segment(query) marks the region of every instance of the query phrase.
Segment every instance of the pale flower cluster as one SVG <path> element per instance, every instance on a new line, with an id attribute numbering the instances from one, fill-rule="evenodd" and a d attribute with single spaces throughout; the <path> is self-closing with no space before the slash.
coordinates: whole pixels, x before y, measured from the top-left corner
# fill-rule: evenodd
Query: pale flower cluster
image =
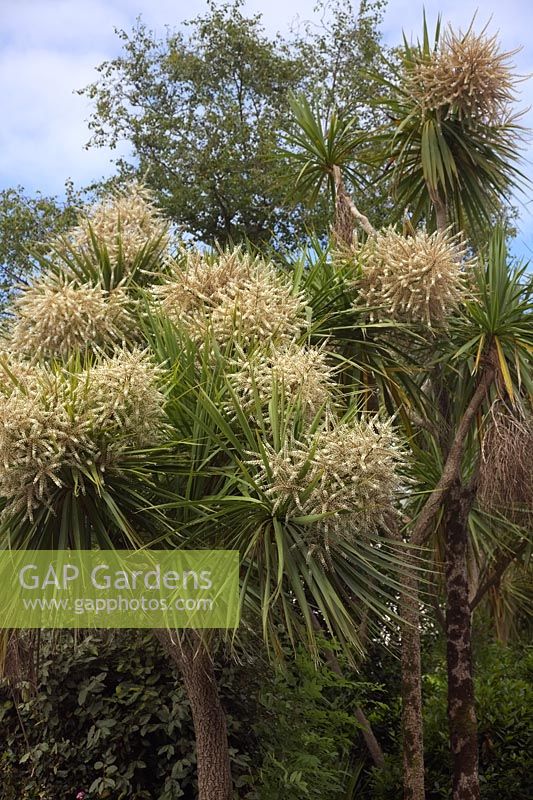
<path id="1" fill-rule="evenodd" d="M 114 433 L 110 447 L 127 448 L 144 447 L 159 441 L 163 434 L 162 417 L 164 397 L 158 387 L 162 373 L 149 359 L 145 352 L 135 348 L 133 351 L 119 350 L 111 357 L 100 361 L 87 372 L 87 385 L 85 401 L 93 419 L 95 429 Z"/>
<path id="2" fill-rule="evenodd" d="M 284 347 L 273 346 L 267 350 L 256 350 L 247 358 L 245 354 L 236 362 L 237 370 L 230 375 L 230 380 L 244 409 L 253 410 L 258 400 L 262 407 L 267 406 L 276 389 L 291 404 L 299 402 L 305 413 L 312 418 L 322 409 L 326 409 L 331 402 L 334 389 L 334 368 L 327 363 L 326 354 L 322 349 L 300 346 L 294 342 Z"/>
<path id="3" fill-rule="evenodd" d="M 290 341 L 298 335 L 304 324 L 304 297 L 294 293 L 289 279 L 285 277 L 271 264 L 247 254 L 240 250 L 220 254 L 215 260 L 197 252 L 187 255 L 183 268 L 177 267 L 175 273 L 162 285 L 155 288 L 154 294 L 165 314 L 173 321 L 184 325 L 195 338 L 201 341 L 207 329 L 211 329 L 217 342 L 222 345 L 235 338 L 245 347 L 253 342 Z"/>
<path id="4" fill-rule="evenodd" d="M 94 236 L 100 246 L 104 245 L 113 264 L 121 260 L 126 272 L 149 243 L 159 240 L 162 251 L 169 241 L 169 225 L 157 210 L 150 191 L 136 181 L 132 181 L 122 189 L 111 194 L 98 202 L 83 215 L 77 227 L 71 230 L 68 237 L 73 248 L 83 253 L 92 254 L 94 249 L 92 240 Z"/>
<path id="5" fill-rule="evenodd" d="M 270 445 L 267 449 L 268 465 L 255 459 L 251 462 L 260 467 L 260 482 L 268 495 L 274 502 L 274 511 L 285 507 L 287 516 L 302 515 L 327 515 L 323 519 L 311 524 L 308 529 L 313 540 L 326 542 L 336 539 L 352 541 L 357 537 L 372 533 L 387 522 L 385 518 L 394 510 L 394 504 L 401 486 L 398 468 L 403 460 L 402 452 L 390 420 L 385 422 L 375 418 L 338 424 L 330 429 L 324 429 L 299 441 L 290 438 L 279 451 Z"/>
<path id="6" fill-rule="evenodd" d="M 388 228 L 369 238 L 361 248 L 362 278 L 359 284 L 360 296 L 369 307 L 379 307 L 378 311 L 370 313 L 399 321 L 425 324 L 430 327 L 442 324 L 464 296 L 463 266 L 465 253 L 455 238 L 443 231 L 430 234 L 424 231 L 417 231 L 414 235 L 406 237 Z"/>
<path id="7" fill-rule="evenodd" d="M 509 61 L 514 52 L 500 52 L 496 35 L 491 37 L 470 30 L 464 35 L 448 29 L 443 36 L 439 48 L 431 58 L 419 62 L 408 76 L 408 90 L 426 109 L 439 109 L 447 107 L 466 117 L 482 119 L 490 123 L 496 124 L 504 120 L 515 97 L 516 76 L 512 73 Z"/>
<path id="8" fill-rule="evenodd" d="M 62 278 L 52 276 L 40 279 L 20 294 L 14 305 L 15 318 L 11 331 L 11 349 L 24 356 L 40 358 L 63 358 L 86 348 L 107 346 L 123 342 L 134 327 L 127 309 L 127 296 L 120 288 L 108 292 L 98 286 L 80 285 Z"/>
<path id="9" fill-rule="evenodd" d="M 103 477 L 105 470 L 119 465 L 120 456 L 130 447 L 141 447 L 159 442 L 164 428 L 164 397 L 158 387 L 159 374 L 143 352 L 136 351 L 132 353 L 119 352 L 111 359 L 104 359 L 90 370 L 72 373 L 65 368 L 47 369 L 36 367 L 24 377 L 14 366 L 17 382 L 11 390 L 0 394 L 0 494 L 7 502 L 4 514 L 10 516 L 19 512 L 31 520 L 37 508 L 48 507 L 55 491 L 66 486 L 72 487 L 75 480 L 82 491 L 84 487 L 84 470 L 97 469 Z"/>

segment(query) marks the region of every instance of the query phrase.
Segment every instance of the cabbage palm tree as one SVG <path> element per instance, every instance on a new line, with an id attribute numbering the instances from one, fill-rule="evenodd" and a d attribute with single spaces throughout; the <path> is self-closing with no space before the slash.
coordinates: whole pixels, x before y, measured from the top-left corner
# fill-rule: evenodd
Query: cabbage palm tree
<path id="1" fill-rule="evenodd" d="M 279 658 L 285 642 L 303 642 L 318 657 L 316 619 L 353 655 L 361 652 L 359 627 L 362 617 L 387 621 L 401 560 L 382 534 L 400 488 L 401 446 L 389 420 L 348 407 L 349 385 L 340 387 L 339 370 L 325 351 L 307 346 L 310 309 L 302 291 L 273 265 L 240 251 L 211 255 L 189 251 L 174 262 L 161 246 L 165 235 L 146 198 L 134 196 L 131 210 L 123 196 L 102 211 L 101 207 L 55 247 L 54 261 L 17 300 L 2 359 L 0 493 L 3 505 L 1 546 L 48 550 L 136 548 L 154 545 L 168 549 L 237 549 L 241 557 L 241 601 L 243 624 L 260 629 L 273 659 Z M 219 699 L 213 660 L 220 635 L 159 630 L 158 637 L 182 672 L 196 729 L 199 795 L 202 800 L 230 800 L 233 792 L 225 717 Z"/>
<path id="2" fill-rule="evenodd" d="M 352 133 L 351 148 L 340 147 L 338 163 L 333 163 L 335 128 L 330 123 L 308 122 L 309 108 L 302 102 L 294 117 L 301 134 L 290 137 L 291 147 L 299 147 L 294 178 L 306 191 L 322 176 L 332 176 L 337 195 L 335 231 L 349 215 L 368 236 L 368 244 L 344 255 L 365 282 L 378 279 L 373 295 L 376 305 L 381 293 L 384 306 L 373 311 L 373 321 L 383 324 L 398 310 L 389 301 L 406 287 L 416 289 L 416 259 L 409 261 L 409 247 L 391 234 L 377 232 L 346 195 L 341 171 L 358 157 L 384 166 L 384 178 L 393 182 L 397 218 L 404 218 L 405 230 L 415 242 L 417 222 L 425 220 L 428 232 L 435 226 L 444 238 L 451 222 L 457 232 L 476 233 L 501 210 L 501 202 L 521 176 L 517 168 L 519 128 L 509 114 L 515 80 L 508 67 L 509 54 L 499 53 L 495 39 L 475 35 L 470 28 L 464 36 L 450 31 L 440 40 L 440 23 L 431 48 L 425 21 L 423 45 L 412 46 L 405 42 L 399 66 L 391 65 L 392 79 L 383 79 L 384 94 L 375 100 L 387 110 L 389 122 L 371 137 L 366 150 Z M 395 395 L 412 436 L 413 454 L 426 481 L 406 520 L 406 534 L 413 545 L 425 545 L 441 519 L 447 544 L 449 703 L 451 743 L 454 756 L 454 798 L 477 798 L 479 794 L 469 632 L 471 611 L 466 590 L 468 526 L 477 489 L 477 467 L 469 477 L 464 474 L 464 455 L 471 429 L 495 387 L 514 401 L 516 386 L 530 386 L 528 321 L 531 310 L 522 272 L 508 268 L 502 232 L 497 230 L 486 259 L 486 269 L 478 270 L 473 301 L 459 304 L 464 311 L 452 312 L 450 318 L 461 324 L 431 331 L 429 338 L 416 324 L 408 348 L 420 360 L 417 368 L 401 357 L 384 392 L 383 370 L 376 370 L 370 381 L 386 403 Z M 405 798 L 424 799 L 419 620 L 416 576 L 405 582 L 403 639 L 404 759 Z M 357 335 L 336 318 L 329 334 L 343 330 L 351 356 Z M 387 246 L 405 251 L 405 259 L 387 259 Z M 345 321 L 354 302 L 346 301 L 341 315 Z M 454 671 L 457 660 L 462 660 L 460 681 Z M 352 233 L 340 238 L 349 248 Z M 404 274 L 411 263 L 413 283 Z M 419 437 L 432 437 L 419 447 Z M 470 463 L 479 463 L 479 450 Z M 461 731 L 461 719 L 470 721 Z M 358 346 L 359 359 L 366 348 Z M 345 120 L 343 131 L 351 127 Z"/>
<path id="3" fill-rule="evenodd" d="M 511 111 L 517 79 L 511 71 L 510 60 L 514 54 L 499 52 L 497 38 L 475 33 L 471 25 L 465 34 L 448 29 L 443 34 L 439 17 L 432 42 L 424 15 L 422 43 L 411 44 L 405 39 L 397 61 L 388 63 L 388 77 L 376 76 L 383 90 L 372 102 L 384 111 L 386 123 L 371 136 L 367 153 L 370 162 L 383 168 L 383 177 L 391 181 L 398 217 L 408 212 L 414 225 L 424 219 L 429 227 L 445 228 L 451 223 L 457 231 L 467 231 L 475 240 L 502 211 L 502 202 L 508 201 L 511 191 L 527 181 L 519 168 L 519 145 L 525 130 L 519 125 L 519 116 Z"/>

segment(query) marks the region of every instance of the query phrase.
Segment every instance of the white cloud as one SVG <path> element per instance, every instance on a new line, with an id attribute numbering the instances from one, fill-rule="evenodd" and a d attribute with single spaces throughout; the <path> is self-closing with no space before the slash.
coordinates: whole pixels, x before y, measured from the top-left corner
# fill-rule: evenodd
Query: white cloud
<path id="1" fill-rule="evenodd" d="M 130 15 L 125 12 L 125 3 L 102 0 L 6 0 L 2 1 L 2 37 L 8 41 L 15 42 L 21 51 L 31 51 L 44 47 L 63 51 L 68 49 L 82 52 L 95 47 L 100 48 L 103 43 L 111 44 L 114 38 L 113 28 L 127 23 Z"/>

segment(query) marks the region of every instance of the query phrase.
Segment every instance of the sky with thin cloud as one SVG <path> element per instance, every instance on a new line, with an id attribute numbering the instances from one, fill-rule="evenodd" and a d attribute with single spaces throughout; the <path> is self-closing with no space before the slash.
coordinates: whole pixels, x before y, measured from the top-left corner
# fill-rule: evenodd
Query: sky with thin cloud
<path id="1" fill-rule="evenodd" d="M 29 0 L 0 0 L 0 101 L 2 112 L 0 131 L 0 188 L 21 185 L 29 194 L 39 190 L 48 194 L 62 194 L 66 178 L 80 187 L 113 172 L 112 158 L 117 154 L 104 149 L 84 149 L 89 136 L 87 121 L 91 111 L 90 101 L 74 92 L 96 78 L 95 66 L 119 54 L 121 47 L 114 28 L 131 29 L 139 15 L 155 33 L 163 34 L 166 26 L 177 27 L 181 21 L 206 10 L 206 0 Z M 533 4 L 528 0 L 509 0 L 490 4 L 467 0 L 427 0 L 423 3 L 410 0 L 388 0 L 382 28 L 386 44 L 400 43 L 403 29 L 409 38 L 419 34 L 424 6 L 431 28 L 440 11 L 444 21 L 464 30 L 476 12 L 476 29 L 489 23 L 489 32 L 498 32 L 504 50 L 522 48 L 515 58 L 519 74 L 533 75 L 533 49 L 529 41 L 533 31 Z M 315 0 L 247 0 L 244 7 L 249 11 L 262 14 L 265 27 L 269 33 L 286 32 L 294 21 L 312 19 Z M 515 199 L 520 212 L 519 234 L 513 248 L 516 253 L 533 259 L 533 189 Z M 521 83 L 520 103 L 523 108 L 533 105 L 533 79 Z M 533 149 L 529 146 L 524 171 L 533 176 Z M 524 117 L 523 123 L 533 129 L 533 113 L 530 109 Z"/>

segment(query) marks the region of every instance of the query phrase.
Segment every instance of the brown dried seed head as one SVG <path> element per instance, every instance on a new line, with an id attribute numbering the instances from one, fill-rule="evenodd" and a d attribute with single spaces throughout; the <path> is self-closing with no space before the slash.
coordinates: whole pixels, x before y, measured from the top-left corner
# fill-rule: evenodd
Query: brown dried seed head
<path id="1" fill-rule="evenodd" d="M 533 419 L 530 413 L 521 410 L 517 407 L 508 409 L 503 403 L 496 403 L 492 408 L 487 421 L 483 438 L 478 494 L 481 502 L 485 508 L 503 514 L 513 521 L 521 525 L 530 526 L 533 516 Z"/>

